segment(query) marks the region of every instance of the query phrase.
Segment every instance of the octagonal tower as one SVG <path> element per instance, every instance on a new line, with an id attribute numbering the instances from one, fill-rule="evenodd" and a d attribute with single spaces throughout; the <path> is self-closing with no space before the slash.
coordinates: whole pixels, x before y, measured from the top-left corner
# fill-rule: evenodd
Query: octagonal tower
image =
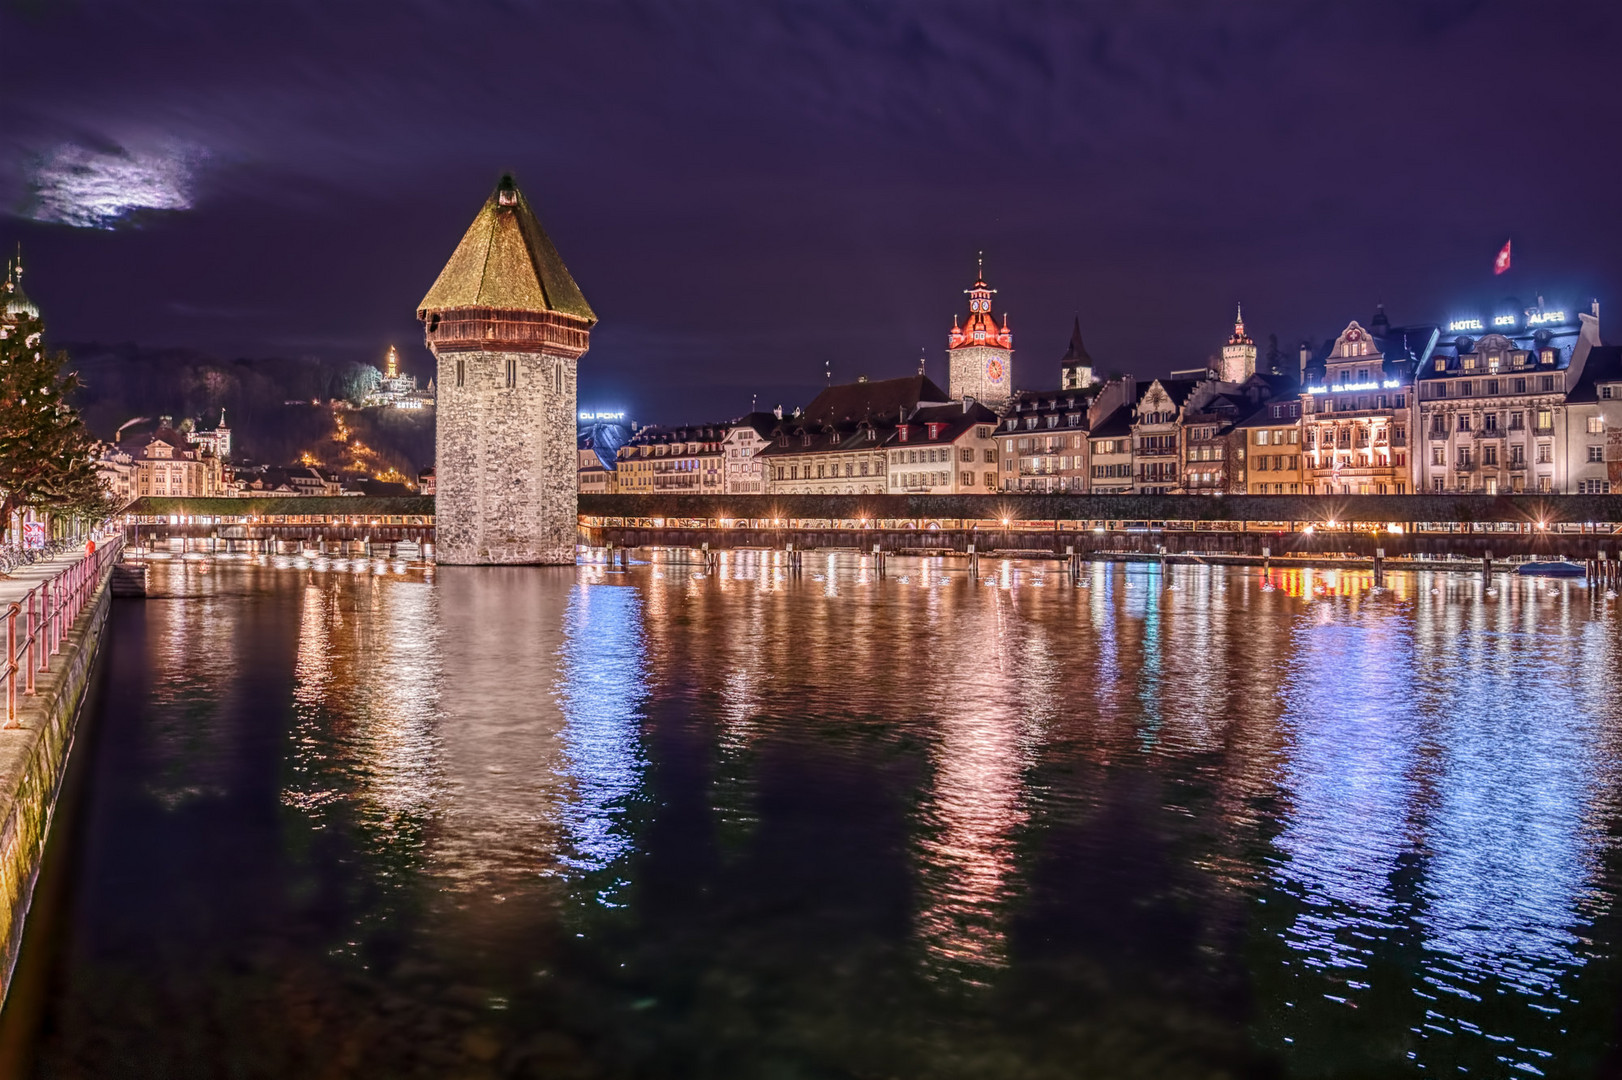
<path id="1" fill-rule="evenodd" d="M 512 177 L 504 175 L 417 309 L 428 346 L 436 358 L 436 560 L 442 564 L 573 564 L 577 523 L 576 380 L 578 359 L 586 352 L 596 317 Z"/>

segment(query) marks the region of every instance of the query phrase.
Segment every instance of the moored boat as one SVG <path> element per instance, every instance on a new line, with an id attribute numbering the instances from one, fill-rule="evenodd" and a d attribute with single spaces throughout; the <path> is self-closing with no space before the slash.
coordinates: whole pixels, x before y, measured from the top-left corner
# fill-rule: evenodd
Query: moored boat
<path id="1" fill-rule="evenodd" d="M 1583 565 L 1563 559 L 1543 561 L 1534 561 L 1523 563 L 1516 567 L 1516 572 L 1520 575 L 1571 578 L 1584 576 L 1586 571 Z"/>

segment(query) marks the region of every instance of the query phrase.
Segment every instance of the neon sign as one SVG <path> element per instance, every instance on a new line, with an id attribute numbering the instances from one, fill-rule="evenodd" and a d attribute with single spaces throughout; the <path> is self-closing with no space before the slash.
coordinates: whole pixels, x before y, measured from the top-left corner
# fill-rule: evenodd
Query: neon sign
<path id="1" fill-rule="evenodd" d="M 579 411 L 578 418 L 583 421 L 614 421 L 623 420 L 625 416 L 624 411 L 613 412 L 600 411 L 596 412 L 588 411 Z"/>
<path id="2" fill-rule="evenodd" d="M 1494 327 L 1514 326 L 1516 323 L 1516 316 L 1511 314 L 1496 316 L 1493 320 Z"/>
<path id="3" fill-rule="evenodd" d="M 1309 387 L 1306 392 L 1314 394 L 1365 391 L 1383 389 L 1396 389 L 1402 387 L 1399 380 L 1386 380 L 1382 382 L 1345 383 L 1329 386 Z"/>
<path id="4" fill-rule="evenodd" d="M 1565 311 L 1555 311 L 1529 313 L 1527 319 L 1527 325 L 1536 326 L 1554 323 L 1563 323 L 1567 321 Z"/>
<path id="5" fill-rule="evenodd" d="M 1450 332 L 1470 330 L 1474 330 L 1478 331 L 1484 329 L 1484 325 L 1481 319 L 1474 318 L 1464 319 L 1454 320 L 1450 322 L 1448 328 Z"/>

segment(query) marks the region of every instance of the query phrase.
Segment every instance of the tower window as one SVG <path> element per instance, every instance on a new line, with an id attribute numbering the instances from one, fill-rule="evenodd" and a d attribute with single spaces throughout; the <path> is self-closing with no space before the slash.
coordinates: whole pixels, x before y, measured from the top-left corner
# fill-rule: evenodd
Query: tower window
<path id="1" fill-rule="evenodd" d="M 460 388 L 464 385 L 465 379 L 465 361 L 459 358 L 456 362 L 456 386 Z"/>
<path id="2" fill-rule="evenodd" d="M 554 366 L 554 388 L 557 395 L 561 396 L 564 391 L 564 383 L 562 362 L 558 361 Z"/>
<path id="3" fill-rule="evenodd" d="M 515 388 L 517 383 L 517 362 L 516 358 L 510 357 L 506 361 L 506 384 L 507 388 Z"/>

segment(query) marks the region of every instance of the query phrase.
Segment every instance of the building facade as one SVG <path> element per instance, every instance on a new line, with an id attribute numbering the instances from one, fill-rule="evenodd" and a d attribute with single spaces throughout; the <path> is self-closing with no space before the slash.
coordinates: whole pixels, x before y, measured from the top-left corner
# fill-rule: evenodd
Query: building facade
<path id="1" fill-rule="evenodd" d="M 1087 424 L 1089 397 L 1074 390 L 1022 392 L 1013 397 L 994 432 L 997 449 L 994 454 L 999 464 L 999 489 L 1007 491 L 1059 493 L 1082 493 L 1088 491 L 1089 435 Z"/>
<path id="2" fill-rule="evenodd" d="M 595 316 L 524 197 L 508 175 L 492 193 L 419 306 L 426 342 L 436 358 L 439 399 L 436 417 L 437 559 L 442 564 L 573 564 L 577 523 L 576 375 L 579 358 L 587 351 Z"/>
<path id="3" fill-rule="evenodd" d="M 997 445 L 994 437 L 997 415 L 976 400 L 959 403 L 922 407 L 898 424 L 882 439 L 886 461 L 888 492 L 898 494 L 984 494 L 997 490 Z"/>
<path id="4" fill-rule="evenodd" d="M 1233 331 L 1222 350 L 1221 380 L 1230 383 L 1243 383 L 1257 373 L 1257 347 L 1246 331 L 1242 314 L 1242 305 L 1236 309 L 1236 318 Z"/>
<path id="5" fill-rule="evenodd" d="M 764 494 L 767 490 L 764 462 L 758 457 L 759 451 L 769 444 L 774 428 L 780 418 L 772 413 L 752 412 L 730 425 L 722 442 L 724 462 L 723 489 L 726 494 Z"/>
<path id="6" fill-rule="evenodd" d="M 1234 431 L 1234 460 L 1235 491 L 1259 495 L 1299 494 L 1303 492 L 1302 405 L 1298 396 L 1265 402 L 1249 417 L 1237 424 Z"/>
<path id="7" fill-rule="evenodd" d="M 1394 333 L 1378 339 L 1354 320 L 1336 338 L 1321 366 L 1309 368 L 1309 380 L 1302 395 L 1303 494 L 1405 494 L 1411 490 L 1409 440 L 1415 367 L 1433 351 L 1437 333 L 1431 329 L 1419 357 L 1406 347 L 1407 335 Z"/>
<path id="8" fill-rule="evenodd" d="M 1183 427 L 1182 422 L 1183 405 L 1202 380 L 1190 379 L 1155 379 L 1145 386 L 1133 410 L 1131 426 L 1134 475 L 1132 491 L 1137 494 L 1172 494 L 1181 492 L 1183 481 L 1181 464 Z"/>
<path id="9" fill-rule="evenodd" d="M 615 471 L 616 492 L 636 494 L 720 494 L 724 493 L 723 442 L 729 430 L 725 425 L 704 425 L 691 427 L 646 426 L 637 430 L 626 444 L 619 448 Z"/>
<path id="10" fill-rule="evenodd" d="M 1095 363 L 1083 344 L 1078 315 L 1074 322 L 1069 345 L 1060 360 L 1060 390 L 1068 392 L 1086 390 L 1097 383 Z"/>
<path id="11" fill-rule="evenodd" d="M 132 456 L 135 473 L 134 496 L 183 497 L 215 497 L 224 494 L 223 477 L 220 461 L 207 450 L 190 448 L 184 435 L 166 427 L 157 430 L 138 456 Z"/>

